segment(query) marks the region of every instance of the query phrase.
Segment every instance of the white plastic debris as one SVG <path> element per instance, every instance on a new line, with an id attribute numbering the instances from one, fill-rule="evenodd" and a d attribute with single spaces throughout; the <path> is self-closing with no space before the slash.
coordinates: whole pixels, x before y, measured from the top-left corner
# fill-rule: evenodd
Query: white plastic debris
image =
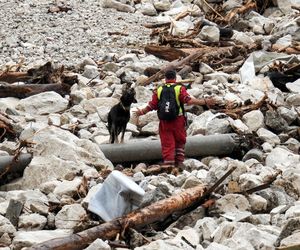
<path id="1" fill-rule="evenodd" d="M 105 221 L 109 221 L 113 219 L 121 216 L 130 212 L 138 207 L 142 201 L 145 191 L 132 180 L 130 178 L 118 171 L 114 170 L 110 174 L 105 180 L 103 184 L 99 190 L 95 194 L 91 199 L 88 208 L 88 210 L 98 215 Z"/>

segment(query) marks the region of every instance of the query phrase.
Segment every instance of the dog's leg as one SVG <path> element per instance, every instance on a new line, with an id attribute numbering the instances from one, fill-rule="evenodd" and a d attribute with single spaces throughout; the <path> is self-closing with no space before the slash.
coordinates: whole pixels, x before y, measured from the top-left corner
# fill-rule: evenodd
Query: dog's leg
<path id="1" fill-rule="evenodd" d="M 109 132 L 110 133 L 110 137 L 109 141 L 112 145 L 114 143 L 115 139 L 115 127 L 113 123 Z"/>
<path id="2" fill-rule="evenodd" d="M 126 127 L 122 127 L 121 136 L 121 143 L 124 143 L 124 138 Z"/>
<path id="3" fill-rule="evenodd" d="M 119 143 L 119 132 L 120 134 L 119 129 L 117 129 L 115 135 L 116 144 L 117 143 Z"/>

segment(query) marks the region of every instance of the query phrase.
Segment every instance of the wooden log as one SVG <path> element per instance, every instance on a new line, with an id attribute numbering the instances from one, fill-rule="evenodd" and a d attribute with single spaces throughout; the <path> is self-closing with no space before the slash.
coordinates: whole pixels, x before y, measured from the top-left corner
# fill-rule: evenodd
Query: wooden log
<path id="1" fill-rule="evenodd" d="M 183 52 L 190 53 L 189 55 L 184 58 L 180 60 L 173 60 L 172 62 L 168 63 L 162 67 L 160 71 L 150 77 L 140 84 L 140 85 L 144 85 L 144 86 L 161 79 L 164 77 L 164 73 L 169 69 L 173 69 L 177 70 L 182 68 L 187 65 L 197 62 L 197 61 L 200 57 L 202 62 L 203 61 L 207 62 L 212 61 L 213 58 L 218 58 L 221 56 L 225 57 L 227 55 L 231 55 L 234 47 L 232 46 L 228 46 L 230 47 L 212 47 L 185 49 L 179 49 L 183 51 Z"/>
<path id="2" fill-rule="evenodd" d="M 29 76 L 27 73 L 28 72 L 0 72 L 0 81 L 9 83 L 22 82 L 26 81 L 31 78 Z"/>
<path id="3" fill-rule="evenodd" d="M 186 57 L 188 54 L 179 49 L 163 46 L 159 46 L 147 45 L 145 48 L 145 52 L 149 54 L 155 55 L 157 57 L 168 61 L 172 61 L 177 59 L 181 57 Z"/>
<path id="4" fill-rule="evenodd" d="M 72 86 L 65 84 L 26 84 L 24 85 L 0 85 L 0 98 L 10 97 L 14 97 L 22 99 L 33 95 L 48 91 L 53 91 L 63 96 L 69 94 L 70 92 L 70 87 Z"/>
<path id="5" fill-rule="evenodd" d="M 106 240 L 114 239 L 117 234 L 121 233 L 128 228 L 139 228 L 157 221 L 162 220 L 175 212 L 183 210 L 196 203 L 202 196 L 205 190 L 204 186 L 201 185 L 188 189 L 181 193 L 166 199 L 161 200 L 149 206 L 132 212 L 124 216 L 86 230 L 79 233 L 68 236 L 47 241 L 28 248 L 31 250 L 81 250 L 96 239 L 99 238 Z"/>

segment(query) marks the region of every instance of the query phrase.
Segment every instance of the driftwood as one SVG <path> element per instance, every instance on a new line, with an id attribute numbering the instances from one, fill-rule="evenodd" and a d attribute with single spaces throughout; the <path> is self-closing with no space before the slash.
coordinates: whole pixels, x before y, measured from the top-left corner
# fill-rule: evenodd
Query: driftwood
<path id="1" fill-rule="evenodd" d="M 82 249 L 95 240 L 95 239 L 100 238 L 104 240 L 109 240 L 114 238 L 119 234 L 124 234 L 126 229 L 131 228 L 140 228 L 158 221 L 161 221 L 168 217 L 174 213 L 182 211 L 188 212 L 201 205 L 207 198 L 236 168 L 232 168 L 211 187 L 206 192 L 204 187 L 201 185 L 188 189 L 181 193 L 159 201 L 144 208 L 132 212 L 122 217 L 117 218 L 111 221 L 70 236 L 51 240 L 38 244 L 29 248 L 29 250 L 77 250 Z"/>
<path id="2" fill-rule="evenodd" d="M 231 11 L 227 14 L 225 18 L 226 22 L 230 22 L 237 14 L 243 14 L 251 10 L 256 8 L 257 6 L 255 1 L 249 0 L 247 3 L 242 6 L 238 8 L 236 8 Z"/>
<path id="3" fill-rule="evenodd" d="M 154 81 L 157 81 L 163 78 L 164 76 L 165 71 L 171 68 L 175 69 L 177 70 L 182 68 L 187 65 L 189 65 L 195 62 L 201 57 L 201 61 L 209 61 L 215 58 L 226 55 L 231 53 L 233 49 L 233 47 L 223 47 L 219 48 L 215 47 L 209 47 L 207 48 L 187 49 L 182 49 L 182 51 L 192 52 L 191 54 L 180 60 L 175 60 L 162 67 L 162 69 L 158 72 L 144 81 L 141 85 L 146 85 Z"/>
<path id="4" fill-rule="evenodd" d="M 66 84 L 26 84 L 24 85 L 0 85 L 0 98 L 9 97 L 14 97 L 22 99 L 33 95 L 48 91 L 52 91 L 56 92 L 62 96 L 70 93 L 70 90 L 71 86 Z"/>
<path id="5" fill-rule="evenodd" d="M 27 72 L 0 72 L 0 81 L 10 83 L 18 82 L 22 82 L 26 81 L 30 79 L 30 77 Z"/>
<path id="6" fill-rule="evenodd" d="M 0 141 L 1 141 L 3 137 L 7 134 L 13 137 L 17 136 L 13 128 L 11 121 L 7 115 L 0 113 Z"/>
<path id="7" fill-rule="evenodd" d="M 179 58 L 185 57 L 189 54 L 179 49 L 169 47 L 157 46 L 147 45 L 145 48 L 145 52 L 149 54 L 155 55 L 157 57 L 166 60 L 171 61 L 175 60 Z"/>
<path id="8" fill-rule="evenodd" d="M 10 69 L 6 69 L 8 70 L 0 73 L 0 82 L 13 83 L 20 82 L 24 82 L 30 84 L 66 84 L 71 85 L 78 82 L 77 76 L 73 74 L 74 75 L 67 74 L 64 70 L 64 66 L 54 67 L 51 62 L 47 62 L 47 63 L 39 67 L 30 69 L 26 72 L 18 72 L 10 71 Z"/>
<path id="9" fill-rule="evenodd" d="M 252 104 L 244 106 L 237 108 L 231 109 L 230 107 L 227 109 L 218 109 L 218 112 L 222 112 L 235 119 L 236 119 L 239 117 L 240 117 L 246 113 L 252 110 L 256 110 L 262 106 L 267 98 L 266 94 L 259 102 Z"/>
<path id="10" fill-rule="evenodd" d="M 70 236 L 51 240 L 38 244 L 30 248 L 32 250 L 44 250 L 48 249 L 55 250 L 81 250 L 96 239 L 99 238 L 106 240 L 114 239 L 116 235 L 123 232 L 129 227 L 136 228 L 142 227 L 157 221 L 162 220 L 174 212 L 185 209 L 195 203 L 203 195 L 205 187 L 201 186 L 196 186 L 185 191 L 179 194 L 157 202 L 149 206 L 132 212 L 124 216 L 105 223 Z"/>

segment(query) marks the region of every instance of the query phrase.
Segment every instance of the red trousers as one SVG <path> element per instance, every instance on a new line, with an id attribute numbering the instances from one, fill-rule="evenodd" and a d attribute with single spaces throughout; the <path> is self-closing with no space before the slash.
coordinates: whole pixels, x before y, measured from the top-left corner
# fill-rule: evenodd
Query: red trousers
<path id="1" fill-rule="evenodd" d="M 165 164 L 173 164 L 177 165 L 183 162 L 185 157 L 184 150 L 185 145 L 186 141 L 185 118 L 184 116 L 178 116 L 175 120 L 171 121 L 165 121 L 161 120 L 159 126 L 159 131 L 161 143 L 162 153 L 163 159 Z"/>

